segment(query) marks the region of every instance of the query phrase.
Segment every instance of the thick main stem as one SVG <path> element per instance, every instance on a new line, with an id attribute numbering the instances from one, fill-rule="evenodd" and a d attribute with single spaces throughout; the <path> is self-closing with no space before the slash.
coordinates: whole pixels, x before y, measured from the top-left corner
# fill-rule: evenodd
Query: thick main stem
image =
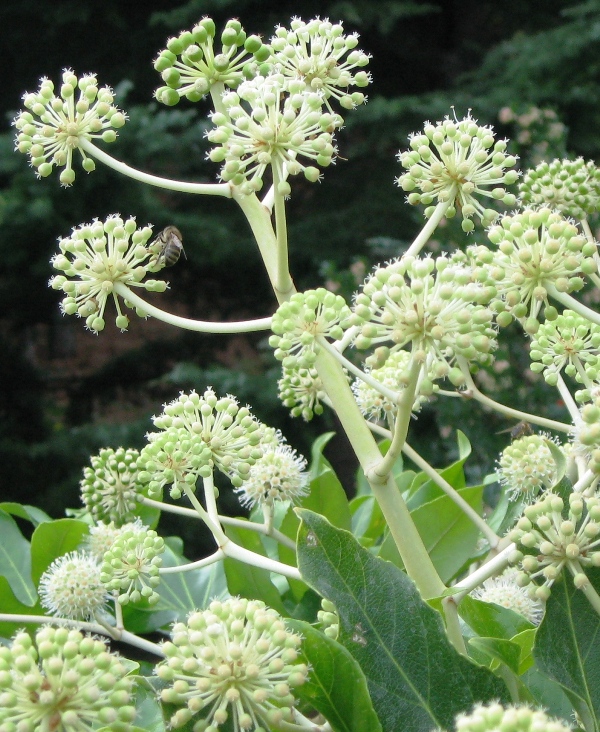
<path id="1" fill-rule="evenodd" d="M 276 165 L 272 165 L 274 198 L 275 222 L 275 229 L 277 241 L 277 267 L 276 274 L 277 278 L 276 285 L 277 291 L 284 296 L 288 293 L 292 293 L 294 289 L 292 281 L 289 272 L 289 263 L 287 233 L 285 205 L 285 197 L 277 190 L 281 181 Z"/>

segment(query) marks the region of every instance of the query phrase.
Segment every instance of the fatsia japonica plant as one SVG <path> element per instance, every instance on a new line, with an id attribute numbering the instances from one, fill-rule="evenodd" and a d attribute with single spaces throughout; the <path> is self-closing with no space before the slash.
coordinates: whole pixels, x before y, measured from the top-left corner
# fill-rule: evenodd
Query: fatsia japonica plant
<path id="1" fill-rule="evenodd" d="M 143 450 L 102 448 L 82 471 L 82 508 L 54 521 L 34 507 L 2 503 L 0 732 L 115 730 L 422 732 L 599 732 L 600 712 L 600 315 L 591 306 L 600 283 L 600 258 L 589 220 L 600 208 L 600 172 L 592 161 L 554 160 L 521 174 L 507 144 L 469 114 L 426 123 L 400 153 L 397 183 L 411 205 L 424 207 L 425 224 L 405 251 L 373 268 L 351 302 L 325 288 L 297 292 L 288 264 L 286 202 L 297 184 L 315 185 L 337 157 L 336 132 L 366 99 L 369 57 L 339 23 L 294 19 L 267 40 L 246 33 L 236 19 L 219 30 L 206 18 L 167 42 L 154 63 L 161 80 L 155 99 L 171 107 L 182 101 L 212 103 L 208 139 L 217 182 L 185 182 L 145 174 L 110 156 L 98 143 L 111 143 L 127 120 L 108 87 L 68 69 L 57 84 L 44 78 L 15 120 L 17 146 L 42 178 L 56 174 L 65 187 L 100 163 L 145 184 L 186 193 L 227 198 L 245 214 L 280 307 L 270 317 L 241 322 L 196 321 L 164 312 L 151 300 L 168 286 L 160 276 L 183 252 L 182 235 L 175 225 L 159 233 L 137 223 L 132 211 L 78 224 L 59 240 L 50 287 L 63 293 L 62 312 L 80 317 L 91 332 L 101 333 L 108 317 L 123 331 L 147 316 L 203 334 L 270 331 L 269 342 L 282 368 L 278 394 L 293 416 L 309 420 L 334 410 L 362 468 L 357 495 L 350 502 L 323 453 L 328 434 L 316 441 L 310 464 L 231 394 L 183 392 L 157 414 Z M 458 430 L 459 460 L 444 469 L 432 467 L 410 444 L 409 424 L 427 402 L 441 399 L 473 400 L 520 423 L 489 481 L 500 483 L 500 499 L 484 506 L 483 485 L 467 486 L 463 469 L 471 446 Z M 504 328 L 520 329 L 532 366 L 565 405 L 565 422 L 503 406 L 483 393 L 485 368 L 492 366 Z M 212 554 L 190 561 L 176 538 L 156 533 L 162 511 L 205 526 L 215 539 Z M 440 224 L 457 217 L 465 236 L 457 249 L 434 256 L 427 248 Z M 250 518 L 225 516 L 220 510 L 215 476 L 247 507 Z M 29 542 L 10 514 L 34 524 Z"/>

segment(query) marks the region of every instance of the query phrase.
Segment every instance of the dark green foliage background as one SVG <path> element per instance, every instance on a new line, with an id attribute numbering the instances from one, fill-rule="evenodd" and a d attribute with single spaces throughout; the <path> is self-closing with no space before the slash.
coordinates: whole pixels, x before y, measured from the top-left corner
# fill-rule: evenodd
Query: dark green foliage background
<path id="1" fill-rule="evenodd" d="M 54 3 L 6 0 L 0 9 L 0 52 L 5 72 L 1 105 L 5 121 L 0 141 L 0 345 L 2 349 L 0 412 L 0 477 L 2 497 L 38 502 L 54 516 L 78 502 L 77 482 L 90 453 L 109 445 L 140 446 L 150 425 L 148 417 L 184 388 L 204 389 L 208 383 L 253 405 L 258 416 L 283 430 L 293 445 L 307 454 L 312 438 L 336 425 L 329 415 L 309 425 L 290 419 L 275 397 L 276 366 L 261 336 L 248 339 L 254 356 L 231 373 L 214 354 L 228 346 L 227 338 L 174 333 L 168 342 L 154 341 L 101 367 L 95 374 L 73 379 L 66 404 L 56 405 L 47 375 L 28 357 L 27 346 L 38 324 L 49 325 L 50 338 L 60 339 L 64 323 L 58 314 L 57 295 L 46 287 L 56 239 L 75 225 L 117 211 L 160 228 L 174 222 L 184 231 L 188 260 L 168 273 L 172 291 L 193 316 L 206 317 L 201 305 L 210 303 L 212 316 L 223 320 L 266 315 L 275 304 L 247 227 L 231 202 L 197 198 L 148 189 L 100 167 L 91 177 L 80 172 L 72 189 L 60 189 L 56 177 L 37 182 L 24 157 L 14 154 L 9 122 L 19 106 L 22 92 L 36 88 L 40 75 L 56 79 L 64 67 L 72 67 L 76 73 L 97 72 L 100 82 L 115 87 L 130 119 L 110 153 L 152 173 L 199 180 L 214 180 L 215 167 L 205 161 L 205 107 L 185 105 L 167 111 L 150 100 L 158 79 L 150 63 L 167 38 L 209 13 L 219 23 L 238 16 L 248 31 L 270 35 L 274 24 L 287 24 L 294 14 L 307 19 L 319 13 L 361 33 L 361 47 L 373 55 L 371 69 L 374 79 L 367 106 L 350 114 L 339 138 L 340 159 L 318 186 L 298 182 L 289 205 L 292 270 L 298 289 L 317 286 L 325 279 L 337 280 L 348 297 L 356 284 L 349 268 L 359 262 L 366 267 L 399 254 L 421 225 L 421 213 L 407 207 L 393 179 L 400 171 L 394 156 L 410 132 L 419 129 L 425 119 L 441 119 L 454 103 L 458 116 L 471 109 L 474 117 L 508 135 L 515 129 L 498 124 L 498 111 L 506 105 L 522 113 L 531 104 L 554 110 L 567 129 L 566 147 L 573 154 L 597 157 L 600 146 L 600 2 L 457 0 L 450 2 L 267 2 L 255 0 L 193 0 L 177 7 L 162 0 L 144 4 L 59 0 Z M 508 439 L 494 434 L 510 424 L 450 399 L 424 411 L 413 425 L 410 440 L 437 466 L 456 458 L 448 427 L 461 428 L 472 440 L 471 474 L 475 479 L 490 471 L 496 452 Z M 493 397 L 561 418 L 561 407 L 542 382 L 513 387 L 528 362 L 519 333 L 514 332 L 501 356 L 511 364 Z M 115 401 L 120 388 L 137 391 L 148 410 L 125 423 L 91 418 L 91 404 Z M 355 464 L 342 438 L 329 444 L 327 453 L 350 492 Z M 441 235 L 453 243 L 465 240 L 451 225 Z M 534 152 L 524 144 L 513 146 L 526 164 Z"/>

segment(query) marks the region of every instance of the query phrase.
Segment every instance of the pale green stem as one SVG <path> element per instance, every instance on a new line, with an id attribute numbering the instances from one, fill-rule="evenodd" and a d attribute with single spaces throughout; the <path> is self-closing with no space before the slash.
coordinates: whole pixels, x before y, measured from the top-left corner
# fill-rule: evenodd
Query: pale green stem
<path id="1" fill-rule="evenodd" d="M 598 615 L 600 615 L 600 596 L 589 581 L 580 588 Z M 573 577 L 574 576 L 579 573 L 583 573 L 583 569 L 577 560 L 571 560 L 566 563 Z"/>
<path id="2" fill-rule="evenodd" d="M 510 555 L 515 551 L 516 545 L 512 542 L 494 557 L 452 587 L 453 594 L 452 595 L 456 603 L 460 603 L 461 600 L 473 590 L 491 577 L 501 573 L 507 567 Z"/>
<path id="3" fill-rule="evenodd" d="M 600 289 L 600 278 L 599 274 L 591 273 L 587 275 L 590 280 L 596 285 L 596 287 Z M 598 264 L 600 268 L 600 260 Z"/>
<path id="4" fill-rule="evenodd" d="M 391 533 L 409 575 L 415 582 L 424 599 L 441 596 L 445 588 L 430 558 L 402 497 L 395 483 L 393 476 L 389 476 L 386 482 L 370 481 L 374 497 L 378 501 Z M 331 402 L 366 475 L 381 461 L 381 454 L 357 405 L 340 363 L 325 350 L 321 349 L 317 355 L 315 366 Z"/>
<path id="5" fill-rule="evenodd" d="M 198 500 L 193 490 L 184 481 L 183 485 L 185 493 L 197 512 L 199 516 L 207 526 L 213 535 L 218 545 L 222 548 L 225 543 L 229 541 L 218 522 L 214 523 L 211 517 L 205 510 Z"/>
<path id="6" fill-rule="evenodd" d="M 190 571 L 208 566 L 225 558 L 225 554 L 222 549 L 218 549 L 213 554 L 200 560 L 194 562 L 168 567 L 161 567 L 159 570 L 159 575 L 172 574 Z"/>
<path id="7" fill-rule="evenodd" d="M 264 556 L 253 552 L 242 547 L 227 539 L 227 543 L 221 547 L 228 558 L 233 558 L 248 564 L 294 579 L 301 580 L 302 576 L 296 567 L 290 566 Z"/>
<path id="8" fill-rule="evenodd" d="M 270 330 L 272 318 L 269 317 L 246 321 L 226 322 L 201 321 L 182 317 L 166 312 L 147 302 L 123 283 L 117 281 L 114 285 L 114 292 L 121 296 L 134 306 L 141 309 L 144 313 L 164 322 L 187 330 L 215 334 L 234 334 Z"/>
<path id="9" fill-rule="evenodd" d="M 573 492 L 582 492 L 586 490 L 599 476 L 592 471 L 588 469 L 584 474 L 573 486 Z"/>
<path id="10" fill-rule="evenodd" d="M 515 675 L 506 665 L 501 664 L 494 672 L 504 681 L 511 697 L 511 701 L 516 705 L 521 701 L 518 687 Z"/>
<path id="11" fill-rule="evenodd" d="M 212 522 L 220 527 L 219 515 L 216 500 L 214 481 L 212 472 L 208 477 L 202 477 L 202 480 L 206 506 L 208 514 Z"/>
<path id="12" fill-rule="evenodd" d="M 464 398 L 464 395 L 462 394 L 458 391 L 452 391 L 440 389 L 435 392 L 435 396 L 436 395 L 454 398 Z"/>
<path id="13" fill-rule="evenodd" d="M 352 326 L 344 332 L 343 337 L 338 341 L 334 342 L 333 346 L 339 353 L 343 353 L 345 349 L 349 346 L 356 336 L 360 331 L 360 328 L 357 326 Z"/>
<path id="14" fill-rule="evenodd" d="M 458 653 L 467 657 L 468 654 L 463 636 L 461 630 L 458 614 L 457 605 L 452 596 L 443 597 L 442 605 L 446 622 L 446 629 L 448 638 Z"/>
<path id="15" fill-rule="evenodd" d="M 173 180 L 146 173 L 133 168 L 122 162 L 117 160 L 84 138 L 80 138 L 79 147 L 93 157 L 121 174 L 143 183 L 164 189 L 196 194 L 219 196 L 229 198 L 233 197 L 231 186 L 227 183 L 197 183 Z"/>
<path id="16" fill-rule="evenodd" d="M 66 626 L 75 628 L 84 631 L 110 637 L 124 643 L 136 647 L 160 657 L 164 657 L 164 653 L 159 645 L 138 636 L 128 631 L 117 628 L 106 627 L 100 624 L 64 618 L 22 614 L 0 613 L 0 622 L 5 622 L 21 624 L 46 624 Z"/>
<path id="17" fill-rule="evenodd" d="M 114 593 L 112 596 L 115 615 L 116 628 L 120 631 L 124 630 L 123 606 L 116 600 L 118 593 Z"/>
<path id="18" fill-rule="evenodd" d="M 457 357 L 457 362 L 466 381 L 466 386 L 469 392 L 461 392 L 462 396 L 466 398 L 474 398 L 481 403 L 500 413 L 518 420 L 523 420 L 553 430 L 568 433 L 572 431 L 571 425 L 524 412 L 501 404 L 486 396 L 479 390 L 475 384 L 469 371 L 468 364 L 465 359 L 461 357 Z"/>
<path id="19" fill-rule="evenodd" d="M 435 469 L 412 448 L 408 443 L 404 443 L 402 450 L 406 456 L 436 484 L 465 514 L 481 532 L 486 538 L 489 544 L 492 549 L 496 548 L 500 539 L 495 532 L 490 528 L 486 522 Z"/>
<path id="20" fill-rule="evenodd" d="M 210 92 L 211 99 L 215 112 L 219 112 L 227 115 L 227 112 L 222 100 L 223 93 L 225 90 L 225 86 L 223 82 L 216 82 L 211 85 Z"/>
<path id="21" fill-rule="evenodd" d="M 588 376 L 584 366 L 578 356 L 573 356 L 573 365 L 575 365 L 578 374 L 581 379 L 581 381 L 586 388 L 590 390 L 594 388 L 594 384 L 592 380 Z"/>
<path id="22" fill-rule="evenodd" d="M 454 197 L 452 192 L 448 201 L 442 201 L 438 202 L 432 215 L 427 221 L 424 227 L 405 253 L 401 256 L 411 255 L 416 256 L 426 244 L 444 216 Z"/>
<path id="23" fill-rule="evenodd" d="M 545 287 L 548 294 L 563 305 L 577 313 L 583 317 L 596 324 L 600 325 L 600 313 L 593 310 L 566 293 L 559 292 L 554 285 L 548 283 Z"/>
<path id="24" fill-rule="evenodd" d="M 273 522 L 274 518 L 271 506 L 265 503 L 262 508 L 263 517 L 264 521 L 264 525 L 270 529 L 274 528 L 273 527 Z"/>
<path id="25" fill-rule="evenodd" d="M 580 221 L 582 228 L 588 242 L 597 245 L 592 231 L 589 225 L 587 218 L 580 219 Z"/>
<path id="26" fill-rule="evenodd" d="M 389 474 L 401 453 L 404 446 L 410 423 L 412 406 L 413 407 L 416 389 L 422 365 L 412 358 L 408 383 L 401 393 L 400 397 L 397 402 L 398 406 L 394 427 L 392 442 L 386 454 L 373 470 L 371 475 L 372 479 L 383 478 Z"/>
<path id="27" fill-rule="evenodd" d="M 557 388 L 566 407 L 570 415 L 574 422 L 580 419 L 580 413 L 576 403 L 573 398 L 560 373 L 557 376 Z"/>
<path id="28" fill-rule="evenodd" d="M 291 539 L 273 527 L 269 528 L 266 524 L 260 524 L 247 520 L 227 516 L 219 515 L 218 518 L 221 525 L 227 525 L 252 531 L 272 538 L 291 549 L 296 550 L 296 543 Z M 198 514 L 196 510 L 165 503 L 141 496 L 137 499 L 143 504 L 164 511 L 200 520 L 203 520 Z"/>
<path id="29" fill-rule="evenodd" d="M 259 200 L 255 194 L 243 195 L 234 190 L 233 196 L 245 215 L 251 228 L 277 299 L 280 304 L 290 298 L 294 291 L 293 286 L 290 292 L 282 292 L 277 289 L 278 243 L 272 226 L 270 212 Z"/>
<path id="30" fill-rule="evenodd" d="M 376 390 L 390 401 L 395 404 L 399 403 L 402 392 L 396 392 L 390 389 L 369 374 L 363 371 L 345 357 L 331 344 L 322 336 L 317 336 L 316 340 L 319 345 L 330 353 L 333 357 L 337 359 L 342 366 L 355 376 Z"/>
<path id="31" fill-rule="evenodd" d="M 278 292 L 283 293 L 289 292 L 293 289 L 293 285 L 289 271 L 289 262 L 286 219 L 285 204 L 285 197 L 277 191 L 280 180 L 276 165 L 272 165 L 274 197 L 275 223 L 275 229 L 277 240 L 277 275 L 276 288 Z"/>

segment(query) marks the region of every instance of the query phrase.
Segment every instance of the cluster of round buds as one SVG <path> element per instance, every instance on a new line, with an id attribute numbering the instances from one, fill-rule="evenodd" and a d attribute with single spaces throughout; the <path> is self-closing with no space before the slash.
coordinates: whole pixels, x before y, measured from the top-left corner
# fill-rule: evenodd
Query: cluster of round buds
<path id="1" fill-rule="evenodd" d="M 553 320 L 548 320 L 540 324 L 538 331 L 532 338 L 530 356 L 532 360 L 531 369 L 534 373 L 543 373 L 545 380 L 552 385 L 556 385 L 560 372 L 564 369 L 566 374 L 579 382 L 587 385 L 600 379 L 600 326 L 591 322 L 586 318 L 570 310 L 566 310 Z"/>
<path id="2" fill-rule="evenodd" d="M 141 531 L 135 530 L 121 531 L 104 556 L 100 577 L 107 590 L 118 593 L 118 602 L 123 605 L 133 602 L 138 602 L 144 598 L 152 605 L 159 601 L 159 596 L 154 589 L 160 583 L 159 570 L 162 563 L 161 555 L 165 550 L 164 540 L 153 530 L 145 529 Z"/>
<path id="3" fill-rule="evenodd" d="M 166 658 L 154 671 L 169 686 L 161 691 L 161 701 L 182 707 L 170 719 L 171 728 L 183 727 L 198 714 L 202 716 L 193 729 L 215 732 L 228 721 L 235 732 L 263 732 L 293 721 L 294 698 L 293 689 L 303 684 L 308 676 L 308 667 L 299 661 L 300 636 L 288 631 L 281 616 L 261 601 L 234 598 L 224 601 L 212 601 L 206 610 L 192 613 L 185 623 L 176 623 L 172 630 L 172 640 L 161 646 Z"/>
<path id="4" fill-rule="evenodd" d="M 137 229 L 135 218 L 130 218 L 125 221 L 117 215 L 111 215 L 103 222 L 96 220 L 73 229 L 70 236 L 59 241 L 60 253 L 56 254 L 51 261 L 54 268 L 65 274 L 57 275 L 50 280 L 50 286 L 65 293 L 61 306 L 63 313 L 84 317 L 88 328 L 97 333 L 105 328 L 104 313 L 108 298 L 112 297 L 117 311 L 116 324 L 122 331 L 128 328 L 129 318 L 122 313 L 115 285 L 121 283 L 129 287 L 140 287 L 148 291 L 163 292 L 167 287 L 167 283 L 159 280 L 142 281 L 147 272 L 147 261 L 155 255 L 146 245 L 152 233 L 151 227 Z M 145 313 L 138 311 L 140 317 L 145 317 Z"/>
<path id="5" fill-rule="evenodd" d="M 290 409 L 290 413 L 292 417 L 302 416 L 305 421 L 310 421 L 314 415 L 319 415 L 323 413 L 323 407 L 322 402 L 326 397 L 322 382 L 315 368 L 283 368 L 282 370 L 282 376 L 278 382 L 278 394 L 284 406 Z"/>
<path id="6" fill-rule="evenodd" d="M 77 620 L 89 620 L 104 612 L 108 598 L 108 593 L 102 582 L 100 565 L 97 558 L 90 553 L 73 551 L 55 559 L 42 575 L 39 582 L 38 591 L 41 604 L 53 616 Z"/>
<path id="7" fill-rule="evenodd" d="M 103 560 L 105 554 L 111 547 L 117 538 L 124 532 L 129 531 L 136 533 L 141 533 L 145 532 L 146 528 L 140 519 L 136 517 L 135 521 L 126 523 L 121 525 L 117 525 L 113 522 L 107 523 L 98 523 L 90 527 L 89 532 L 84 541 L 85 550 L 100 562 Z"/>
<path id="8" fill-rule="evenodd" d="M 18 632 L 9 646 L 0 646 L 0 728 L 4 731 L 32 732 L 36 730 L 74 730 L 88 732 L 102 728 L 117 732 L 130 731 L 136 713 L 132 690 L 134 679 L 128 675 L 128 668 L 117 655 L 110 653 L 104 642 L 84 635 L 78 631 L 47 626 L 39 630 L 33 640 L 26 632 Z"/>
<path id="9" fill-rule="evenodd" d="M 463 218 L 462 227 L 466 232 L 474 230 L 472 217 L 476 215 L 486 226 L 499 215 L 494 209 L 484 207 L 478 199 L 480 195 L 513 207 L 517 199 L 502 186 L 514 184 L 520 175 L 513 169 L 517 158 L 506 153 L 507 141 L 494 141 L 493 128 L 480 126 L 469 115 L 461 121 L 451 120 L 448 116 L 441 122 L 426 125 L 422 133 L 410 135 L 410 150 L 397 154 L 401 164 L 408 171 L 397 179 L 398 185 L 409 194 L 407 200 L 412 205 L 422 204 L 426 205 L 425 216 L 430 217 L 437 202 L 448 202 L 449 206 L 445 213 L 446 217 L 454 217 L 458 210 Z"/>
<path id="10" fill-rule="evenodd" d="M 170 39 L 165 50 L 161 51 L 154 64 L 155 69 L 160 73 L 165 85 L 156 90 L 155 95 L 158 101 L 170 106 L 176 105 L 182 96 L 193 102 L 200 101 L 217 83 L 234 89 L 245 79 L 254 77 L 261 70 L 261 65 L 271 57 L 271 50 L 257 35 L 247 36 L 238 20 L 229 20 L 220 36 L 221 50 L 215 48 L 216 27 L 214 21 L 206 16 L 190 31 L 185 31 Z"/>
<path id="11" fill-rule="evenodd" d="M 322 609 L 317 612 L 317 619 L 320 624 L 324 634 L 332 639 L 336 640 L 339 634 L 339 617 L 335 605 L 330 601 L 324 598 L 321 601 L 321 607 Z"/>
<path id="12" fill-rule="evenodd" d="M 525 588 L 520 586 L 517 581 L 518 572 L 515 568 L 509 567 L 500 575 L 485 580 L 482 585 L 470 593 L 472 597 L 483 602 L 492 603 L 511 610 L 521 615 L 534 625 L 539 625 L 543 615 L 543 606 L 539 601 L 531 597 Z"/>
<path id="13" fill-rule="evenodd" d="M 442 257 L 438 259 L 406 257 L 379 268 L 368 278 L 356 298 L 351 324 L 360 328 L 354 344 L 361 349 L 392 342 L 391 353 L 410 344 L 413 358 L 426 365 L 428 372 L 447 376 L 457 387 L 463 383 L 464 377 L 457 367 L 449 367 L 449 363 L 458 355 L 475 362 L 489 363 L 496 345 L 495 332 L 492 326 L 493 313 L 484 304 L 489 296 L 487 289 L 474 281 L 471 268 Z"/>
<path id="14" fill-rule="evenodd" d="M 538 317 L 542 304 L 546 304 L 545 317 L 550 320 L 557 315 L 557 310 L 548 303 L 548 288 L 553 287 L 561 293 L 570 293 L 583 288 L 584 281 L 580 274 L 596 273 L 597 267 L 594 258 L 596 246 L 579 233 L 575 225 L 560 214 L 548 208 L 526 209 L 511 216 L 504 216 L 500 222 L 489 229 L 488 236 L 498 251 L 480 250 L 479 263 L 487 268 L 491 284 L 495 285 L 497 296 L 492 306 L 498 312 L 497 321 L 501 326 L 507 325 L 514 318 L 521 320 L 526 318 L 525 329 L 531 334 L 535 333 L 539 325 Z"/>
<path id="15" fill-rule="evenodd" d="M 293 294 L 288 302 L 282 303 L 272 318 L 271 329 L 275 335 L 270 337 L 269 344 L 275 349 L 274 356 L 282 362 L 285 369 L 309 369 L 314 366 L 319 348 L 318 338 L 340 339 L 352 313 L 343 298 L 323 288 Z"/>
<path id="16" fill-rule="evenodd" d="M 574 160 L 563 159 L 540 163 L 536 168 L 527 171 L 519 185 L 520 197 L 525 205 L 546 205 L 558 210 L 563 214 L 578 219 L 585 219 L 600 209 L 600 171 L 593 161 L 586 162 L 581 158 Z"/>
<path id="17" fill-rule="evenodd" d="M 330 98 L 337 99 L 343 108 L 351 109 L 365 102 L 367 97 L 361 92 L 349 92 L 347 87 L 354 86 L 364 89 L 370 82 L 372 77 L 363 68 L 368 65 L 370 56 L 357 49 L 358 34 L 344 35 L 342 23 L 333 24 L 327 19 L 322 20 L 318 17 L 307 22 L 295 17 L 291 23 L 290 28 L 278 27 L 271 42 L 274 58 L 280 72 L 294 79 L 300 78 L 306 82 L 308 89 L 322 92 L 325 105 L 331 111 Z"/>
<path id="18" fill-rule="evenodd" d="M 237 90 L 226 93 L 222 99 L 223 111 L 214 112 L 211 118 L 216 128 L 208 132 L 208 139 L 217 146 L 209 154 L 210 160 L 223 164 L 220 175 L 221 179 L 238 187 L 241 193 L 249 194 L 261 189 L 263 183 L 262 177 L 267 167 L 272 166 L 274 179 L 277 184 L 277 193 L 288 196 L 292 189 L 286 178 L 302 173 L 307 180 L 316 182 L 321 174 L 316 165 L 326 167 L 334 161 L 336 150 L 333 141 L 333 132 L 342 125 L 342 117 L 322 110 L 323 100 L 322 92 L 311 91 L 306 82 L 300 79 L 288 79 L 281 74 L 272 74 L 265 77 L 259 76 L 240 85 Z"/>
<path id="19" fill-rule="evenodd" d="M 148 485 L 150 496 L 160 496 L 164 485 L 171 485 L 170 494 L 172 498 L 180 498 L 185 487 L 194 490 L 197 479 L 210 477 L 215 468 L 226 474 L 237 488 L 249 472 L 251 465 L 263 454 L 261 444 L 264 429 L 247 407 L 240 407 L 236 399 L 230 395 L 220 398 L 209 387 L 201 396 L 194 391 L 188 394 L 182 393 L 179 398 L 166 405 L 162 414 L 153 418 L 155 426 L 161 431 L 147 435 L 149 443 L 141 452 L 138 464 L 141 470 L 140 480 Z"/>
<path id="20" fill-rule="evenodd" d="M 39 177 L 49 176 L 54 166 L 65 169 L 60 174 L 60 182 L 67 187 L 74 182 L 73 153 L 78 149 L 82 157 L 82 168 L 89 173 L 95 169 L 95 163 L 81 147 L 81 140 L 100 138 L 105 142 L 113 142 L 118 134 L 114 131 L 125 124 L 126 116 L 113 105 L 114 95 L 109 87 L 98 88 L 96 76 L 88 75 L 78 78 L 71 70 L 64 70 L 59 96 L 55 96 L 54 83 L 42 77 L 38 92 L 24 94 L 23 101 L 27 111 L 23 111 L 12 121 L 18 132 L 16 138 L 16 149 L 29 155 L 32 167 L 36 167 Z"/>
<path id="21" fill-rule="evenodd" d="M 352 383 L 352 390 L 358 405 L 363 415 L 372 420 L 380 420 L 388 418 L 395 419 L 398 409 L 398 404 L 380 392 L 375 387 L 359 378 Z M 365 368 L 366 372 L 384 386 L 393 391 L 397 391 L 404 388 L 408 384 L 410 366 L 412 359 L 411 351 L 400 349 L 390 353 L 382 366 L 373 369 Z M 418 412 L 431 395 L 440 390 L 439 386 L 434 383 L 433 379 L 446 376 L 449 370 L 446 364 L 435 363 L 434 366 L 437 370 L 434 374 L 426 375 L 426 370 L 421 369 L 421 377 L 418 381 L 412 410 Z"/>
<path id="22" fill-rule="evenodd" d="M 528 500 L 536 495 L 543 489 L 551 489 L 557 482 L 559 478 L 557 465 L 549 444 L 552 440 L 547 434 L 537 434 L 527 435 L 514 440 L 504 449 L 498 461 L 498 469 L 497 474 L 499 482 L 504 485 L 509 496 L 514 500 Z"/>
<path id="23" fill-rule="evenodd" d="M 296 451 L 286 444 L 274 444 L 266 448 L 262 456 L 252 466 L 247 477 L 242 484 L 236 491 L 240 496 L 240 501 L 242 505 L 251 507 L 255 505 L 273 507 L 275 502 L 288 501 L 295 503 L 308 493 L 308 476 L 305 471 L 307 463 L 302 456 L 297 455 Z"/>
<path id="24" fill-rule="evenodd" d="M 115 449 L 105 448 L 100 450 L 99 454 L 90 458 L 91 467 L 85 467 L 83 473 L 84 477 L 80 483 L 82 501 L 96 522 L 113 522 L 119 526 L 134 519 L 139 507 L 138 498 L 141 488 L 138 478 L 137 460 L 140 454 L 137 450 L 121 448 Z"/>
<path id="25" fill-rule="evenodd" d="M 597 475 L 600 475 L 600 397 L 596 396 L 591 403 L 585 405 L 579 410 L 580 418 L 575 421 L 573 432 L 574 436 L 573 440 L 574 450 L 575 454 L 583 455 L 587 461 L 587 468 Z"/>
<path id="26" fill-rule="evenodd" d="M 570 726 L 547 715 L 543 710 L 533 709 L 525 705 L 504 707 L 499 703 L 493 702 L 486 705 L 477 704 L 470 714 L 459 714 L 455 720 L 455 732 L 570 732 Z"/>
<path id="27" fill-rule="evenodd" d="M 550 588 L 565 566 L 572 572 L 575 586 L 580 589 L 590 584 L 583 568 L 600 566 L 600 498 L 596 495 L 587 497 L 577 493 L 570 493 L 568 501 L 568 511 L 565 513 L 565 501 L 555 493 L 546 493 L 539 501 L 525 508 L 522 516 L 507 537 L 522 547 L 524 552 L 514 551 L 510 562 L 519 564 L 522 571 L 518 578 L 518 583 L 524 586 L 536 578 L 544 580 L 542 585 L 532 585 L 530 591 L 535 598 L 546 601 L 550 594 Z"/>

